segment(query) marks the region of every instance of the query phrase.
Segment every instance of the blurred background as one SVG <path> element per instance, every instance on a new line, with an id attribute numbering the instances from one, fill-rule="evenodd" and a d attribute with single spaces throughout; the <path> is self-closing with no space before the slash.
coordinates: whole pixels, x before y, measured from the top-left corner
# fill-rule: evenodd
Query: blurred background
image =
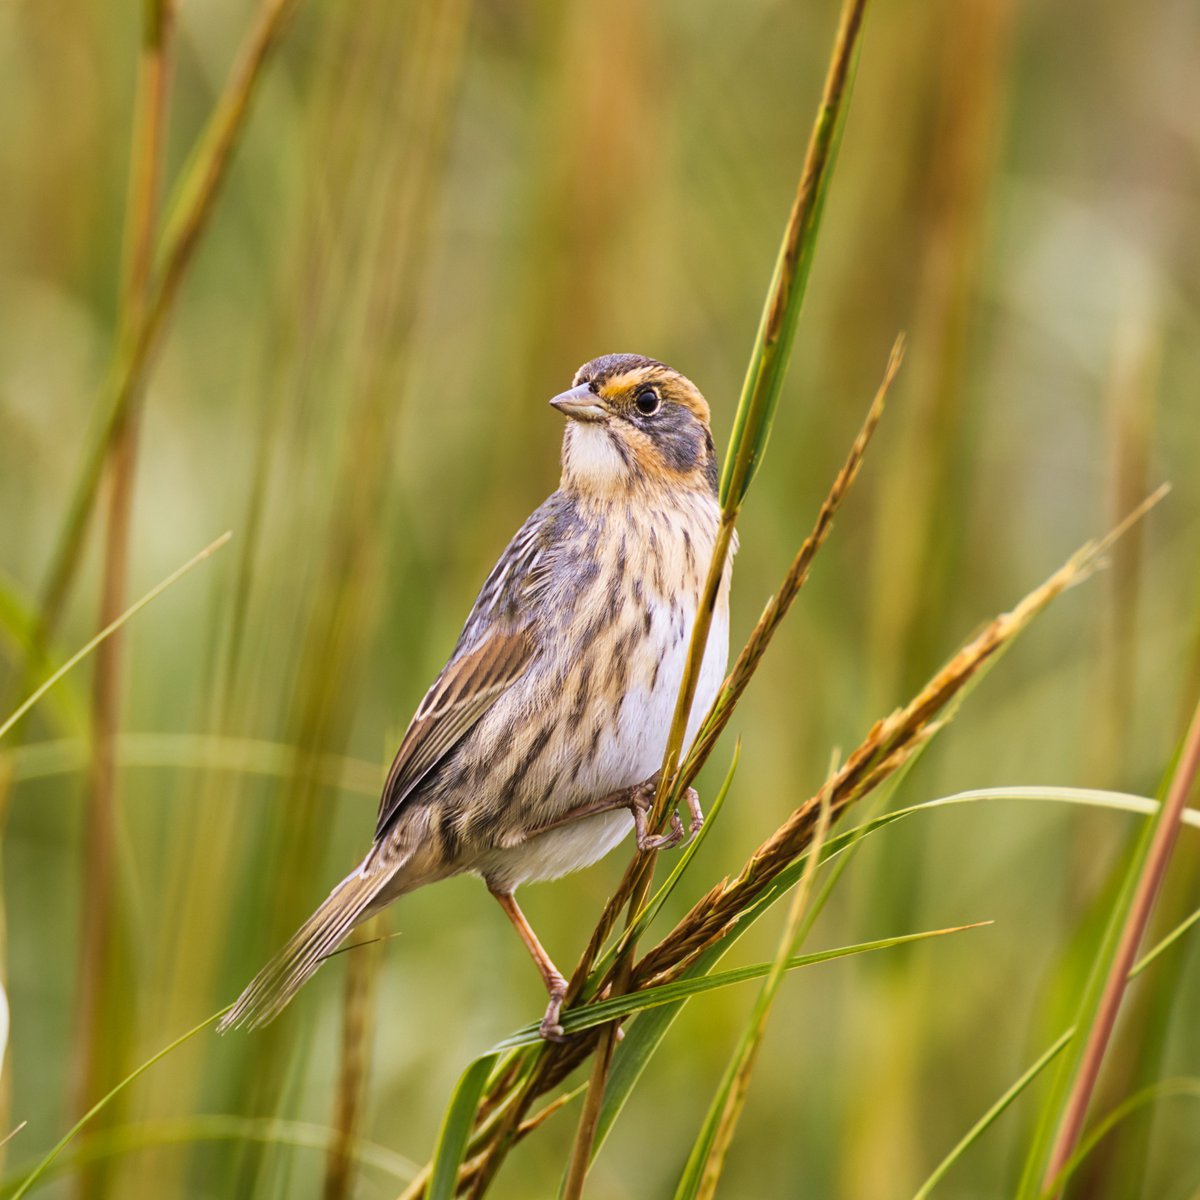
<path id="1" fill-rule="evenodd" d="M 367 846 L 385 767 L 413 709 L 450 650 L 477 588 L 516 525 L 557 483 L 561 420 L 545 403 L 587 358 L 617 350 L 657 356 L 689 374 L 711 400 L 718 444 L 726 438 L 836 29 L 836 5 L 785 0 L 558 3 L 300 0 L 267 57 L 240 143 L 184 275 L 119 468 L 132 506 L 122 608 L 227 528 L 234 540 L 132 620 L 117 652 L 75 670 L 3 744 L 3 974 L 13 1021 L 0 1087 L 5 1174 L 38 1158 L 106 1087 L 231 999 Z M 853 101 L 773 440 L 741 520 L 732 637 L 745 636 L 799 544 L 868 404 L 898 330 L 910 351 L 868 462 L 811 579 L 733 721 L 744 755 L 730 800 L 675 901 L 676 914 L 744 857 L 822 782 L 833 747 L 847 752 L 968 636 L 1164 479 L 1175 491 L 1113 554 L 1112 568 L 1062 598 L 981 684 L 890 803 L 1003 784 L 1066 784 L 1155 794 L 1200 685 L 1200 13 L 1190 0 L 1043 5 L 1004 0 L 880 0 L 870 12 Z M 995 801 L 917 818 L 865 843 L 811 937 L 808 950 L 981 919 L 990 929 L 794 974 L 783 987 L 720 1194 L 739 1197 L 903 1197 L 1069 1021 L 1093 936 L 1137 827 L 1134 818 L 1070 807 Z M 77 1147 L 122 1151 L 49 1183 L 46 1196 L 390 1196 L 402 1186 L 374 1161 L 340 1183 L 323 1135 L 263 1120 L 354 1126 L 396 1170 L 427 1159 L 451 1086 L 470 1057 L 541 1012 L 545 997 L 524 952 L 478 881 L 464 877 L 408 897 L 387 918 L 392 940 L 334 961 L 265 1034 L 195 1038 L 139 1081 Z M 121 333 L 120 296 L 142 7 L 131 0 L 7 0 L 0 9 L 0 661 L 6 714 L 22 696 L 32 619 Z M 698 998 L 685 1010 L 598 1159 L 590 1192 L 615 1199 L 668 1195 L 754 998 L 753 986 Z M 1200 946 L 1193 935 L 1142 980 L 1119 1029 L 1099 1111 L 1150 1080 L 1200 1074 Z M 255 19 L 252 3 L 184 0 L 175 14 L 163 158 L 165 195 L 179 179 Z M 1133 1118 L 1099 1148 L 1079 1195 L 1185 1200 L 1200 1195 L 1200 1127 L 1195 1100 L 1171 1099 Z M 626 859 L 623 851 L 585 873 L 522 893 L 530 918 L 560 965 L 573 963 Z M 938 1190 L 945 1198 L 1011 1196 L 1037 1108 L 1031 1095 L 1006 1115 Z M 49 659 L 57 664 L 101 626 L 111 471 Z M 570 1111 L 518 1148 L 494 1187 L 498 1198 L 553 1195 L 574 1126 Z M 1198 904 L 1200 839 L 1185 831 L 1159 914 L 1160 932 Z M 772 956 L 778 918 L 747 935 L 728 965 Z M 711 797 L 732 752 L 732 736 L 701 782 Z"/>

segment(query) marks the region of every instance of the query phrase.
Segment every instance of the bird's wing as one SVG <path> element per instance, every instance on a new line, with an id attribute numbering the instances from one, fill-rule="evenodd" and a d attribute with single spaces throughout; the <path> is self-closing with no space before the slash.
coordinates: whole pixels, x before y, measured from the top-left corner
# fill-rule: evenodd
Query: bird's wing
<path id="1" fill-rule="evenodd" d="M 435 681 L 416 712 L 396 754 L 382 794 L 375 834 L 376 842 L 389 830 L 398 812 L 414 790 L 526 670 L 533 655 L 534 642 L 528 630 L 497 630 L 470 650 L 453 658 Z"/>

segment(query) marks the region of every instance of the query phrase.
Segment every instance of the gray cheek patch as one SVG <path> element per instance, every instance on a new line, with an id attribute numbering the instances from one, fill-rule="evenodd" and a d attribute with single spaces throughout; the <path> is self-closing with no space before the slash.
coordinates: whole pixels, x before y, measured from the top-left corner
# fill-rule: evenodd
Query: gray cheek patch
<path id="1" fill-rule="evenodd" d="M 689 412 L 681 407 L 672 405 L 653 418 L 648 419 L 646 427 L 670 468 L 682 474 L 690 473 L 699 463 L 704 453 L 704 430 Z"/>

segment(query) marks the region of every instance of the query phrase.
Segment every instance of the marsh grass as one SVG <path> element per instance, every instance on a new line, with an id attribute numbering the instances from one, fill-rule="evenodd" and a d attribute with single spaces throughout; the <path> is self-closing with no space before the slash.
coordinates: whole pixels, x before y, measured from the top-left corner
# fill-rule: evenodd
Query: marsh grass
<path id="1" fill-rule="evenodd" d="M 27 273 L 89 314 L 112 353 L 79 355 L 72 323 L 14 273 L 9 291 L 58 339 L 50 352 L 6 306 L 0 336 L 0 494 L 11 512 L 0 591 L 7 713 L 58 672 L 0 744 L 6 911 L 3 988 L 13 1011 L 0 1102 L 0 1196 L 248 1194 L 256 1197 L 593 1194 L 938 1196 L 944 1183 L 985 1194 L 1043 1191 L 1048 1150 L 1074 1071 L 1091 1020 L 1081 1001 L 1127 917 L 1117 885 L 1159 808 L 1148 798 L 1197 688 L 1195 424 L 1172 398 L 1191 394 L 1195 305 L 1166 275 L 1102 277 L 1103 247 L 1071 256 L 1084 199 L 1135 194 L 1125 175 L 1083 194 L 1037 155 L 1053 130 L 1102 162 L 1119 112 L 1072 114 L 1095 82 L 1075 59 L 1041 70 L 1060 17 L 1027 24 L 1005 0 L 874 9 L 856 80 L 863 3 L 826 10 L 563 5 L 555 10 L 264 1 L 245 28 L 154 0 L 141 31 L 110 14 L 60 28 L 36 5 L 0 31 L 35 56 L 58 127 L 22 145 L 2 245 L 38 248 Z M 676 727 L 658 811 L 696 781 L 710 820 L 683 854 L 602 867 L 529 897 L 550 946 L 580 955 L 562 1048 L 537 1041 L 526 967 L 465 885 L 409 897 L 389 928 L 343 952 L 266 1038 L 209 1041 L 212 1017 L 359 851 L 388 752 L 451 642 L 480 569 L 549 485 L 557 430 L 534 411 L 578 362 L 608 349 L 644 350 L 688 369 L 733 426 L 722 484 L 725 541 L 740 533 L 731 676 L 686 756 Z M 1092 1122 L 1057 1153 L 1069 1195 L 1161 1194 L 1188 1168 L 1195 981 L 1195 809 L 1184 809 L 1176 865 L 1114 1038 Z M 110 797 L 111 883 L 129 956 L 79 957 L 83 865 L 101 844 L 78 834 L 75 797 L 89 764 Z M 128 580 L 161 577 L 212 529 L 236 529 L 233 550 L 159 604 L 139 606 L 106 668 L 67 653 L 106 625 Z M 1171 96 L 1170 39 L 1142 44 L 1154 20 L 1102 0 L 1094 25 Z M 1118 524 L 1163 475 L 1179 486 L 1153 519 L 1087 546 L 1005 613 L 977 625 L 1088 531 Z M 1114 359 L 1097 296 L 1144 297 L 1131 357 Z M 67 1053 L 75 990 L 93 973 L 119 1002 Z M 900 327 L 912 332 L 902 375 L 897 344 L 863 424 L 858 401 Z M 93 1075 L 84 1121 L 68 1102 L 71 1059 Z M 105 476 L 114 480 L 105 546 L 87 547 Z M 789 194 L 794 205 L 763 306 L 762 283 Z M 837 46 L 814 130 L 809 123 L 829 44 Z M 966 706 L 966 696 L 1018 639 L 1025 644 Z M 1107 563 L 1106 587 L 1060 597 Z M 68 400 L 51 387 L 50 361 L 71 373 Z M 92 86 L 133 106 L 98 112 Z M 4 86 L 27 103 L 33 85 L 18 71 Z M 1164 137 L 1179 107 L 1146 117 Z M 127 1046 L 109 1070 L 91 1048 Z M 853 747 L 826 779 L 830 745 Z"/>

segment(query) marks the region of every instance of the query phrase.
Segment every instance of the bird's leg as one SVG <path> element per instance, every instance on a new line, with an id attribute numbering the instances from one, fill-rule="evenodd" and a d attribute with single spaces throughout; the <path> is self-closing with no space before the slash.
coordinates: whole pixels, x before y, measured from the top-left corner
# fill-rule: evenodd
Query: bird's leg
<path id="1" fill-rule="evenodd" d="M 579 806 L 557 816 L 551 821 L 524 832 L 522 841 L 584 818 L 620 809 L 628 809 L 633 815 L 638 848 L 642 851 L 666 849 L 691 842 L 702 827 L 704 818 L 697 792 L 689 786 L 684 795 L 689 811 L 690 823 L 686 835 L 678 811 L 673 811 L 669 830 L 660 836 L 650 833 L 648 820 L 658 783 L 658 772 L 648 780 Z"/>
<path id="2" fill-rule="evenodd" d="M 567 980 L 557 969 L 540 942 L 516 901 L 512 892 L 495 891 L 489 884 L 489 889 L 500 905 L 518 933 L 538 968 L 549 994 L 549 1003 L 541 1023 L 539 1032 L 544 1040 L 559 1042 L 564 1041 L 565 1036 L 559 1020 L 562 1006 L 567 990 Z"/>

